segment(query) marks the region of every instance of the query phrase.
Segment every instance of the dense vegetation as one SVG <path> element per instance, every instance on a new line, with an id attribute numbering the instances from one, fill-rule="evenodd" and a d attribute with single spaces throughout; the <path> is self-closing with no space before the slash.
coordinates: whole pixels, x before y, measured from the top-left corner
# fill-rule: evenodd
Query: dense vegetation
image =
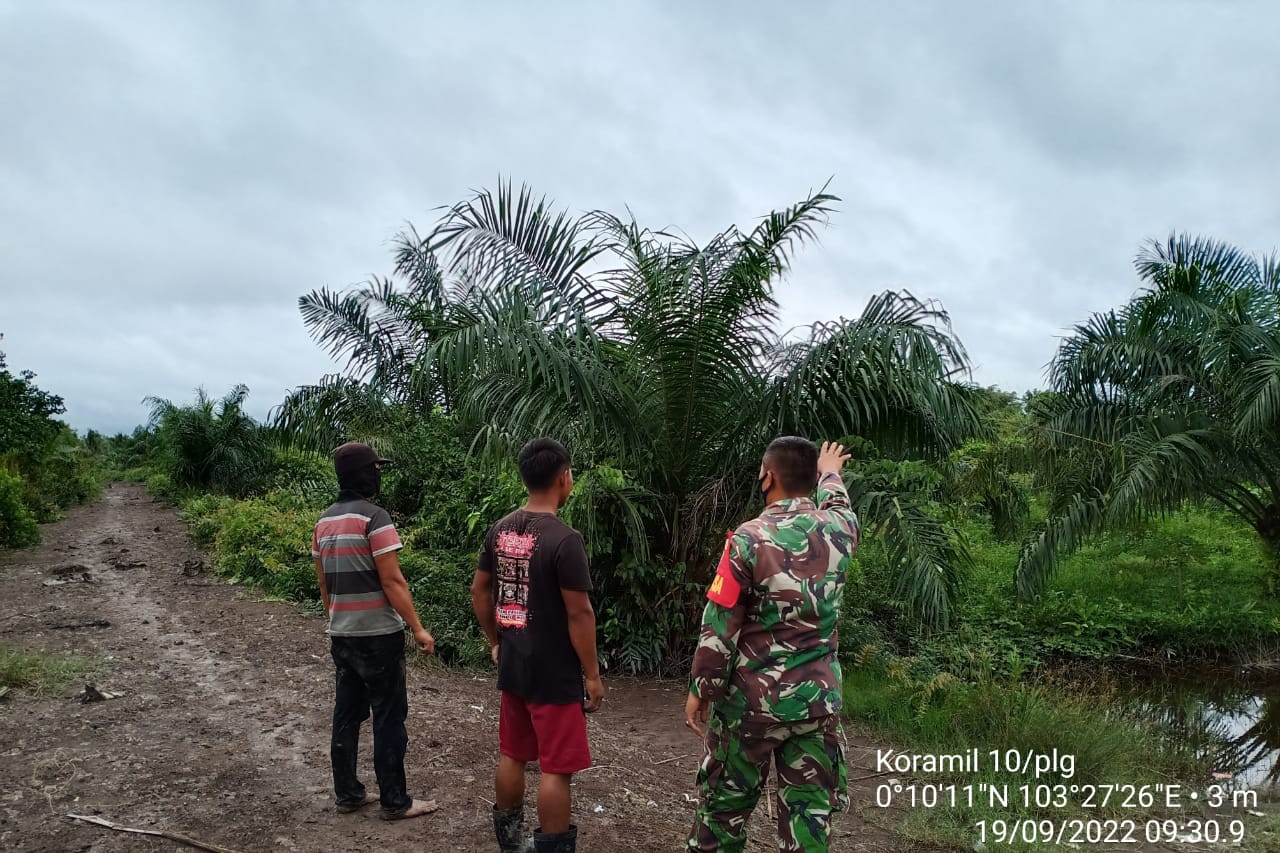
<path id="1" fill-rule="evenodd" d="M 1024 549 L 1017 579 L 1025 596 L 1037 591 L 1054 567 L 1056 551 L 1069 550 L 1094 531 L 1117 528 L 1178 508 L 1190 500 L 1211 500 L 1249 525 L 1276 558 L 1280 560 L 1280 257 L 1254 258 L 1218 241 L 1174 237 L 1165 244 L 1152 244 L 1137 257 L 1137 270 L 1146 287 L 1122 309 L 1095 315 L 1064 341 L 1051 371 L 1054 393 L 1044 401 L 1040 434 L 1052 465 L 1052 522 Z"/>
<path id="2" fill-rule="evenodd" d="M 403 531 L 402 565 L 441 656 L 448 662 L 484 666 L 488 653 L 473 623 L 467 587 L 484 530 L 524 497 L 511 460 L 520 443 L 539 433 L 560 437 L 575 454 L 576 489 L 565 520 L 587 533 L 604 662 L 612 671 L 680 673 L 686 668 L 705 583 L 724 530 L 760 509 L 753 482 L 764 443 L 780 432 L 843 440 L 855 454 L 845 476 L 866 533 L 847 590 L 840 632 L 849 712 L 884 737 L 921 747 L 1059 746 L 1079 755 L 1088 781 L 1137 781 L 1203 772 L 1213 754 L 1134 719 L 1119 699 L 1099 690 L 1082 699 L 1070 685 L 1076 668 L 1121 662 L 1273 657 L 1280 644 L 1276 515 L 1280 504 L 1280 266 L 1215 242 L 1178 237 L 1143 250 L 1136 264 L 1144 288 L 1129 304 L 1080 324 L 1060 346 L 1046 391 L 1019 395 L 971 384 L 965 353 L 941 308 L 903 292 L 874 295 L 860 315 L 817 323 L 797 340 L 777 329 L 775 294 L 795 250 L 812 239 L 835 199 L 820 192 L 744 231 L 731 227 L 702 245 L 600 212 L 571 218 L 527 191 L 503 187 L 454 206 L 424 237 L 411 228 L 396 238 L 394 274 L 349 291 L 317 290 L 299 300 L 303 321 L 344 369 L 286 397 L 264 424 L 245 415 L 243 385 L 217 400 L 200 390 L 191 404 L 152 399 L 152 420 L 132 435 L 87 441 L 113 475 L 146 482 L 153 493 L 175 503 L 224 576 L 318 610 L 308 543 L 316 516 L 335 496 L 328 451 L 345 440 L 365 440 L 393 459 L 380 498 Z M 65 427 L 34 427 L 17 440 L 41 449 L 36 466 L 0 452 L 0 518 L 10 492 L 34 519 L 63 500 L 44 472 L 90 453 Z M 11 394 L 36 426 L 60 412 L 60 401 L 5 373 Z M 922 837 L 961 841 L 968 831 L 960 823 L 921 829 Z M 1226 744 L 1223 762 L 1271 741 Z"/>
<path id="3" fill-rule="evenodd" d="M 1280 605 L 1268 589 L 1275 566 L 1268 525 L 1277 413 L 1276 266 L 1215 243 L 1178 238 L 1142 252 L 1136 265 L 1146 288 L 1128 305 L 1080 326 L 1061 346 L 1049 391 L 1019 396 L 966 383 L 967 360 L 943 310 L 906 294 L 881 294 L 858 317 L 817 324 L 799 341 L 776 330 L 774 287 L 836 199 L 822 192 L 766 217 L 751 231 L 730 228 L 701 245 L 597 211 L 576 219 L 509 185 L 457 204 L 423 237 L 410 227 L 396 239 L 394 276 L 345 292 L 318 290 L 300 299 L 303 320 L 345 370 L 288 395 L 265 425 L 245 416 L 243 386 L 216 402 L 201 391 L 188 406 L 155 399 L 149 427 L 111 444 L 122 468 L 141 460 L 153 491 L 177 499 L 226 574 L 300 601 L 316 595 L 305 548 L 308 527 L 334 491 L 325 452 L 342 441 L 362 438 L 396 460 L 381 497 L 406 533 L 405 564 L 451 660 L 481 660 L 464 590 L 484 528 L 520 502 L 522 492 L 510 460 L 519 444 L 537 433 L 559 436 L 574 450 L 578 488 L 565 513 L 590 544 L 606 660 L 633 672 L 681 668 L 720 531 L 758 510 L 753 479 L 760 449 L 775 432 L 842 438 L 856 453 L 846 478 L 867 533 L 846 603 L 842 646 L 900 655 L 922 679 L 1012 676 L 1072 661 L 1216 655 L 1280 638 Z"/>
<path id="4" fill-rule="evenodd" d="M 281 412 L 280 427 L 304 440 L 317 433 L 332 441 L 332 404 L 359 386 L 355 407 L 375 401 L 421 415 L 437 410 L 451 417 L 495 475 L 529 435 L 553 434 L 575 451 L 583 492 L 571 513 L 593 549 L 594 562 L 605 580 L 621 574 L 652 611 L 621 615 L 628 633 L 651 632 L 655 623 L 685 628 L 695 615 L 686 587 L 706 580 L 725 527 L 739 521 L 751 500 L 760 450 L 776 434 L 802 433 L 873 441 L 882 451 L 936 461 L 981 428 L 964 379 L 968 363 L 944 312 L 905 293 L 874 296 L 859 317 L 815 323 L 803 340 L 786 340 L 777 327 L 774 287 L 786 271 L 791 253 L 813 236 L 835 198 L 821 192 L 768 217 L 748 233 L 732 227 L 701 245 L 599 211 L 576 220 L 551 210 L 546 200 L 507 186 L 456 205 L 425 238 L 410 230 L 397 239 L 395 282 L 383 279 L 351 292 L 317 291 L 301 299 L 302 315 L 318 341 L 348 362 L 345 376 L 299 393 Z M 946 625 L 964 562 L 949 535 L 929 516 L 880 479 L 855 477 L 849 483 L 859 514 L 870 526 L 889 528 L 901 594 L 923 621 Z M 653 638 L 668 653 L 676 633 Z"/>
<path id="5" fill-rule="evenodd" d="M 29 371 L 9 372 L 4 354 L 0 351 L 0 547 L 26 547 L 37 543 L 40 538 L 38 523 L 56 520 L 63 509 L 85 502 L 97 494 L 99 488 L 92 450 L 93 438 L 88 442 L 83 441 L 64 423 L 57 419 L 65 410 L 62 398 L 36 386 L 35 374 Z"/>

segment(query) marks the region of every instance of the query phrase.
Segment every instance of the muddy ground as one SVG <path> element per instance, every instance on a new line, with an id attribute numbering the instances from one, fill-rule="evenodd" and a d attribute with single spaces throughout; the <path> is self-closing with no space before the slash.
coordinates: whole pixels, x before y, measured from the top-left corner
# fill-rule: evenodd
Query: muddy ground
<path id="1" fill-rule="evenodd" d="M 43 547 L 0 555 L 0 642 L 21 648 L 83 656 L 101 662 L 91 679 L 98 690 L 122 696 L 81 703 L 82 682 L 50 696 L 10 695 L 0 705 L 0 849 L 51 853 L 191 850 L 170 840 L 118 833 L 69 820 L 67 813 L 91 814 L 131 827 L 172 831 L 239 851 L 478 851 L 495 849 L 490 830 L 491 772 L 496 760 L 497 696 L 494 677 L 423 664 L 411 667 L 408 772 L 411 794 L 438 802 L 439 811 L 418 821 L 381 822 L 375 808 L 344 816 L 334 811 L 327 758 L 333 677 L 322 620 L 283 603 L 264 601 L 211 575 L 173 510 L 152 500 L 140 486 L 116 484 L 98 501 L 45 528 Z M 575 813 L 582 851 L 678 851 L 693 814 L 694 776 L 702 745 L 682 727 L 683 685 L 606 677 L 607 701 L 590 722 L 595 766 L 574 780 Z M 885 851 L 911 849 L 884 827 L 887 817 L 872 806 L 873 754 L 868 744 L 849 736 L 852 811 L 837 817 L 833 851 Z M 776 850 L 764 802 L 753 821 L 750 850 Z M 365 783 L 374 791 L 367 722 L 361 744 Z M 537 772 L 530 772 L 527 812 L 532 815 Z"/>

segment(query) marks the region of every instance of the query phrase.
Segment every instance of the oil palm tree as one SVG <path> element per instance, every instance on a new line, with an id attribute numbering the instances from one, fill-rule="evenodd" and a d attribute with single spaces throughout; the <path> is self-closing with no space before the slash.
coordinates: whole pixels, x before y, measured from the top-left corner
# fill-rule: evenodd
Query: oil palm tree
<path id="1" fill-rule="evenodd" d="M 196 397 L 192 404 L 179 405 L 165 399 L 150 397 L 143 401 L 151 407 L 150 428 L 155 431 L 158 448 L 176 485 L 243 497 L 252 491 L 270 470 L 273 458 L 266 430 L 242 409 L 249 388 L 239 384 L 219 400 L 214 400 L 202 389 L 196 389 Z"/>
<path id="2" fill-rule="evenodd" d="M 1280 267 L 1275 256 L 1252 257 L 1229 245 L 1208 239 L 1174 236 L 1163 243 L 1152 242 L 1141 251 L 1135 263 L 1144 287 L 1124 308 L 1095 315 L 1064 340 L 1050 370 L 1053 393 L 1042 396 L 1038 409 L 1054 498 L 1050 522 L 1022 549 L 1016 585 L 1024 598 L 1036 595 L 1053 571 L 1058 557 L 1091 535 L 1176 508 L 1188 500 L 1211 500 L 1248 522 L 1275 553 L 1280 547 Z"/>
<path id="3" fill-rule="evenodd" d="M 780 333 L 774 291 L 796 249 L 813 238 L 837 199 L 822 191 L 767 217 L 749 231 L 730 228 L 703 244 L 599 211 L 575 219 L 524 189 L 505 184 L 451 207 L 426 237 L 408 229 L 397 240 L 395 285 L 383 279 L 352 292 L 316 291 L 299 300 L 303 317 L 317 341 L 347 363 L 347 375 L 377 386 L 388 399 L 441 406 L 472 426 L 477 454 L 505 453 L 535 434 L 555 434 L 575 451 L 576 464 L 625 475 L 597 478 L 594 500 L 613 503 L 611 530 L 623 539 L 615 553 L 651 558 L 667 568 L 671 593 L 706 574 L 725 527 L 741 519 L 750 502 L 762 447 L 777 434 L 793 433 L 825 438 L 860 435 L 895 453 L 943 455 L 980 428 L 964 379 L 968 362 L 943 310 L 904 293 L 876 294 L 859 317 L 818 322 L 799 340 Z M 929 623 L 945 623 L 966 558 L 954 535 L 878 481 L 854 473 L 849 483 L 866 530 L 884 530 L 900 570 L 902 598 Z"/>

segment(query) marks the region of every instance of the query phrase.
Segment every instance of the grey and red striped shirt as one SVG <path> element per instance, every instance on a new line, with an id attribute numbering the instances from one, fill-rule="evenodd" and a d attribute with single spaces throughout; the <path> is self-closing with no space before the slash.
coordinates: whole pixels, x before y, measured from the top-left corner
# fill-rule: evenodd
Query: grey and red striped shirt
<path id="1" fill-rule="evenodd" d="M 322 560 L 329 597 L 329 634 L 335 636 L 374 636 L 403 631 L 405 623 L 388 602 L 376 569 L 375 557 L 402 548 L 402 543 L 387 511 L 366 500 L 347 500 L 336 503 L 323 513 L 315 528 L 312 546 L 312 556 Z"/>

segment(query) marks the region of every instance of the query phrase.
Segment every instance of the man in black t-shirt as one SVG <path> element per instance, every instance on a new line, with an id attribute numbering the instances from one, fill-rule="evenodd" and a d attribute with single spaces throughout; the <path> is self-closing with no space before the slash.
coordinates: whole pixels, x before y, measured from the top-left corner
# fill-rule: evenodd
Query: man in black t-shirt
<path id="1" fill-rule="evenodd" d="M 529 492 L 526 505 L 496 523 L 486 537 L 471 590 L 474 610 L 499 670 L 498 687 L 501 692 L 499 736 L 501 756 L 496 776 L 494 825 L 501 853 L 519 853 L 527 849 L 523 833 L 524 778 L 527 762 L 538 760 L 542 774 L 538 795 L 539 823 L 533 837 L 536 853 L 569 853 L 576 848 L 576 826 L 571 825 L 571 775 L 591 766 L 584 713 L 597 710 L 605 696 L 597 662 L 595 617 L 588 594 L 592 587 L 583 537 L 556 516 L 574 488 L 569 453 L 560 443 L 543 437 L 527 443 L 518 456 L 519 473 Z"/>

